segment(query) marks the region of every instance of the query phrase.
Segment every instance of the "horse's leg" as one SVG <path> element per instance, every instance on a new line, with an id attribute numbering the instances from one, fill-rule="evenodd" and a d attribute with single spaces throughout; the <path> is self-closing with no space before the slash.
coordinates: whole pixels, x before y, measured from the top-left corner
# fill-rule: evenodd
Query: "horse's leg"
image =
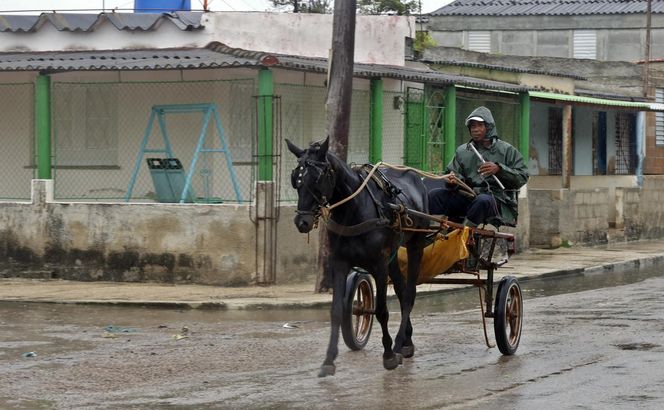
<path id="1" fill-rule="evenodd" d="M 405 284 L 403 276 L 401 272 L 397 258 L 395 258 L 390 262 L 389 269 L 390 277 L 394 287 L 395 292 L 401 305 L 403 302 L 403 296 Z M 412 331 L 414 331 L 409 317 L 406 326 L 406 337 L 402 346 L 401 351 L 395 349 L 395 353 L 401 353 L 406 358 L 411 358 L 414 354 L 414 346 L 412 342 Z"/>
<path id="2" fill-rule="evenodd" d="M 395 368 L 399 365 L 399 359 L 394 353 L 392 349 L 392 339 L 389 333 L 388 326 L 389 315 L 386 298 L 387 288 L 387 267 L 384 262 L 380 262 L 374 269 L 373 274 L 376 284 L 376 301 L 375 314 L 376 318 L 380 324 L 382 332 L 382 343 L 384 348 L 383 359 L 384 369 L 391 370 Z"/>
<path id="3" fill-rule="evenodd" d="M 338 354 L 338 347 L 339 333 L 343 312 L 343 301 L 345 290 L 345 283 L 347 275 L 351 267 L 345 262 L 333 261 L 334 257 L 330 254 L 328 261 L 329 272 L 332 274 L 333 296 L 332 304 L 330 313 L 331 317 L 331 332 L 326 357 L 318 375 L 319 377 L 323 377 L 335 374 L 336 369 L 334 362 Z"/>
<path id="4" fill-rule="evenodd" d="M 412 326 L 410 322 L 410 314 L 414 305 L 416 293 L 416 287 L 417 279 L 419 274 L 421 261 L 423 252 L 423 241 L 419 238 L 414 238 L 407 244 L 408 262 L 408 274 L 406 284 L 401 302 L 401 313 L 402 315 L 400 328 L 396 337 L 394 350 L 401 353 L 407 340 L 411 339 L 412 335 Z M 410 325 L 411 330 L 409 335 L 407 330 Z M 413 354 L 407 348 L 406 353 Z"/>

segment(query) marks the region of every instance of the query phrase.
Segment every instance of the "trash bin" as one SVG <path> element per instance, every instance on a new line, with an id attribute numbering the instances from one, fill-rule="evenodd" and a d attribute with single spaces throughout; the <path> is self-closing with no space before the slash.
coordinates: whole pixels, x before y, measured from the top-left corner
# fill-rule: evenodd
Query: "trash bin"
<path id="1" fill-rule="evenodd" d="M 185 185 L 185 178 L 183 166 L 178 158 L 166 158 L 162 160 L 162 165 L 168 180 L 175 199 L 173 202 L 179 202 Z M 189 187 L 187 194 L 185 197 L 184 202 L 190 203 L 193 202 L 193 196 L 191 187 Z"/>
<path id="2" fill-rule="evenodd" d="M 157 199 L 160 202 L 176 202 L 162 162 L 162 158 L 147 158 L 146 160 L 154 186 Z"/>
<path id="3" fill-rule="evenodd" d="M 158 202 L 167 203 L 174 203 L 179 202 L 184 187 L 185 181 L 184 171 L 181 162 L 176 158 L 146 158 L 155 189 L 156 195 Z M 193 195 L 190 187 L 188 194 L 185 199 L 185 202 L 192 202 Z"/>

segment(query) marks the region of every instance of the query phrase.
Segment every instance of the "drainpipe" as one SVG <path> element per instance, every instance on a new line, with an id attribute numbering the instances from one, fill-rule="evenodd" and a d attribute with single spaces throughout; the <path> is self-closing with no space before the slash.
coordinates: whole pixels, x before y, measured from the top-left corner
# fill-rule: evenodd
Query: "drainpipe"
<path id="1" fill-rule="evenodd" d="M 34 94 L 35 104 L 35 126 L 37 174 L 37 179 L 52 179 L 51 165 L 51 113 L 50 76 L 41 73 L 36 77 Z"/>
<path id="2" fill-rule="evenodd" d="M 645 141 L 646 119 L 646 114 L 643 110 L 637 113 L 636 124 L 636 146 L 637 164 L 636 169 L 637 183 L 639 187 L 643 187 L 643 171 L 645 156 Z"/>
<path id="3" fill-rule="evenodd" d="M 370 111 L 370 137 L 369 162 L 374 164 L 382 160 L 382 148 L 383 104 L 383 80 L 379 78 L 370 79 Z"/>
<path id="4" fill-rule="evenodd" d="M 573 167 L 572 164 L 572 149 L 573 145 L 572 126 L 572 105 L 565 105 L 563 108 L 563 119 L 562 117 L 563 125 L 562 129 L 563 135 L 562 134 L 563 153 L 562 176 L 562 186 L 565 190 L 570 188 L 570 180 Z"/>
<path id="5" fill-rule="evenodd" d="M 530 126 L 530 98 L 528 92 L 523 92 L 525 93 L 520 93 L 520 102 L 521 118 L 519 140 L 519 150 L 523 156 L 524 162 L 527 166 L 529 158 L 529 148 L 530 140 L 529 136 Z"/>
<path id="6" fill-rule="evenodd" d="M 259 94 L 258 99 L 258 181 L 272 181 L 273 175 L 272 157 L 273 149 L 273 93 L 274 87 L 272 70 L 267 69 L 260 69 L 258 77 L 258 90 Z"/>
<path id="7" fill-rule="evenodd" d="M 444 91 L 445 106 L 444 119 L 444 154 L 443 165 L 445 168 L 454 157 L 456 149 L 456 89 L 454 85 L 449 85 Z"/>

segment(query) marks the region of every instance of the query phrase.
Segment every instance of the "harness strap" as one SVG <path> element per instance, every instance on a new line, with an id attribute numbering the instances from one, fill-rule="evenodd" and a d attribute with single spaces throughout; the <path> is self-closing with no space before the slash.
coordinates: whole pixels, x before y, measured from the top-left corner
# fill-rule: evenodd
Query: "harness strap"
<path id="1" fill-rule="evenodd" d="M 385 218 L 373 218 L 355 225 L 342 225 L 331 219 L 327 219 L 327 229 L 332 232 L 340 236 L 357 236 L 375 229 L 386 227 L 390 226 L 391 222 Z"/>

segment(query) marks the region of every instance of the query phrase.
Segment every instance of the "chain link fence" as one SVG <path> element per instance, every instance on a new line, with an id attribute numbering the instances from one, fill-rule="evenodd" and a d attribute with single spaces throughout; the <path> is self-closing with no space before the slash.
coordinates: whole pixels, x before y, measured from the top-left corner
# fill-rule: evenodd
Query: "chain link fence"
<path id="1" fill-rule="evenodd" d="M 400 92 L 385 91 L 383 94 L 383 124 L 382 147 L 382 160 L 390 164 L 404 164 L 404 112 L 405 108 L 404 101 L 404 94 Z"/>
<path id="2" fill-rule="evenodd" d="M 279 83 L 274 86 L 274 94 L 280 96 L 282 103 L 282 121 L 283 127 L 282 134 L 296 145 L 300 147 L 308 147 L 311 142 L 322 140 L 327 136 L 327 120 L 325 104 L 327 93 L 327 89 L 323 87 L 305 86 Z M 366 90 L 353 90 L 352 97 L 348 153 L 347 160 L 349 164 L 364 164 L 369 162 L 370 134 L 370 93 Z M 284 202 L 292 202 L 297 200 L 297 193 L 290 185 L 290 172 L 297 165 L 296 158 L 287 149 L 283 149 L 281 168 L 280 199 Z"/>
<path id="3" fill-rule="evenodd" d="M 152 107 L 156 105 L 215 103 L 218 108 L 225 138 L 228 144 L 243 202 L 252 200 L 257 161 L 255 156 L 256 122 L 256 86 L 254 78 L 235 80 L 135 82 L 79 82 L 53 81 L 51 85 L 53 142 L 53 179 L 56 199 L 67 201 L 124 201 L 149 123 Z M 1 132 L 5 145 L 0 163 L 6 177 L 0 192 L 0 200 L 30 200 L 30 180 L 36 177 L 34 126 L 34 85 L 30 83 L 0 84 L 0 90 L 5 97 L 0 102 L 4 120 Z M 280 136 L 291 139 L 296 145 L 303 147 L 326 136 L 327 120 L 325 105 L 327 88 L 276 83 L 273 92 L 281 100 L 277 121 L 281 130 L 275 134 L 275 144 L 281 144 L 275 164 L 281 165 L 279 174 L 280 201 L 296 201 L 297 194 L 290 186 L 290 172 L 296 165 L 295 157 L 288 152 Z M 164 149 L 164 135 L 172 147 L 173 155 L 182 162 L 184 176 L 190 171 L 199 136 L 203 129 L 203 112 L 165 114 L 163 124 L 155 120 L 148 135 L 147 149 Z M 192 179 L 192 194 L 194 202 L 236 202 L 236 196 L 223 153 L 200 152 Z M 403 164 L 404 108 L 404 93 L 390 91 L 383 93 L 383 117 L 382 156 L 384 161 L 395 164 Z M 348 153 L 348 164 L 369 163 L 370 141 L 370 91 L 354 89 L 353 94 Z M 155 157 L 166 158 L 166 153 L 147 152 L 141 157 L 130 200 L 140 202 L 157 200 L 157 192 L 146 159 Z M 221 143 L 211 120 L 205 132 L 205 143 L 202 148 L 218 148 Z"/>
<path id="4" fill-rule="evenodd" d="M 55 198 L 59 200 L 103 201 L 119 201 L 125 199 L 144 136 L 148 134 L 147 149 L 164 149 L 166 141 L 172 146 L 173 155 L 182 162 L 184 176 L 190 171 L 200 134 L 205 133 L 203 149 L 221 148 L 220 136 L 212 118 L 204 130 L 203 112 L 172 113 L 164 115 L 163 123 L 157 120 L 152 124 L 151 132 L 147 132 L 152 107 L 156 105 L 215 103 L 220 114 L 222 131 L 227 142 L 243 200 L 249 200 L 252 187 L 253 145 L 252 96 L 256 94 L 254 79 L 235 80 L 168 82 L 110 82 L 88 83 L 52 82 L 53 141 Z M 200 152 L 192 179 L 192 197 L 195 202 L 236 202 L 236 195 L 223 152 Z M 156 190 L 146 160 L 152 157 L 167 157 L 165 153 L 148 153 L 141 158 L 131 197 L 132 201 L 156 200 Z"/>
<path id="5" fill-rule="evenodd" d="M 480 106 L 484 106 L 491 110 L 493 116 L 496 123 L 499 138 L 507 142 L 516 147 L 519 147 L 520 121 L 520 108 L 519 101 L 515 99 L 503 98 L 497 96 L 461 94 L 457 96 L 456 106 L 457 110 L 456 138 L 457 146 L 470 141 L 470 136 L 464 122 L 468 115 L 476 108 Z"/>
<path id="6" fill-rule="evenodd" d="M 0 110 L 3 120 L 0 129 L 0 139 L 3 143 L 3 148 L 0 152 L 0 173 L 3 177 L 0 189 L 0 200 L 29 200 L 31 196 L 31 180 L 36 177 L 36 165 L 34 135 L 34 85 L 30 83 L 16 83 L 14 84 L 0 84 Z"/>

